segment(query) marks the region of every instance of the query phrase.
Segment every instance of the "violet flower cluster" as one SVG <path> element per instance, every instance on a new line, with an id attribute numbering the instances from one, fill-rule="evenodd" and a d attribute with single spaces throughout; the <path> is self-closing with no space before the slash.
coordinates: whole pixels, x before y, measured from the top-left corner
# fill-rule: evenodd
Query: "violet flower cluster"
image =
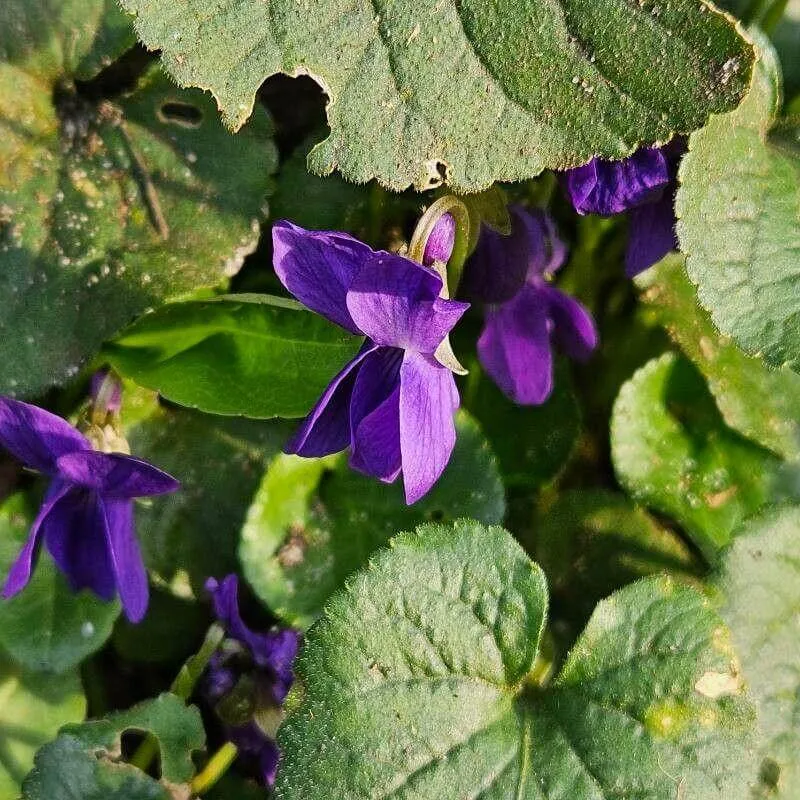
<path id="1" fill-rule="evenodd" d="M 443 297 L 443 280 L 432 268 L 390 252 L 376 251 L 345 233 L 305 230 L 284 220 L 273 227 L 274 265 L 279 279 L 300 302 L 350 332 L 367 337 L 358 354 L 333 380 L 287 446 L 285 451 L 308 457 L 323 456 L 349 448 L 351 467 L 388 483 L 402 474 L 408 504 L 422 497 L 438 479 L 449 460 L 455 441 L 454 414 L 460 403 L 453 375 L 436 357 L 452 329 L 469 305 Z M 447 248 L 447 236 L 437 249 Z"/>
<path id="2" fill-rule="evenodd" d="M 42 542 L 46 546 L 73 591 L 88 589 L 106 601 L 118 594 L 127 618 L 134 623 L 140 621 L 146 612 L 149 594 L 147 576 L 134 529 L 133 498 L 176 492 L 180 485 L 176 479 L 145 461 L 123 453 L 94 451 L 88 439 L 63 419 L 38 407 L 0 396 L 0 445 L 26 466 L 50 478 L 50 483 L 25 545 L 10 570 L 2 594 L 6 599 L 20 592 L 29 582 Z"/>
<path id="3" fill-rule="evenodd" d="M 210 577 L 205 586 L 211 595 L 216 617 L 223 626 L 235 648 L 218 650 L 211 659 L 204 684 L 204 693 L 212 704 L 218 705 L 233 693 L 244 677 L 248 680 L 249 712 L 244 719 L 225 723 L 226 736 L 238 747 L 239 759 L 252 771 L 263 785 L 273 786 L 280 756 L 275 736 L 282 715 L 281 708 L 294 681 L 293 664 L 300 644 L 300 633 L 292 629 L 278 629 L 264 633 L 253 632 L 242 620 L 238 603 L 238 578 L 234 575 L 229 575 L 220 582 Z"/>
<path id="4" fill-rule="evenodd" d="M 566 247 L 558 237 L 553 220 L 546 212 L 514 206 L 510 208 L 511 234 L 507 236 L 483 225 L 477 247 L 468 263 L 464 278 L 464 292 L 469 298 L 486 304 L 485 325 L 478 341 L 478 357 L 485 371 L 511 400 L 522 405 L 536 405 L 546 401 L 553 389 L 553 349 L 554 345 L 572 359 L 585 361 L 597 346 L 598 336 L 591 315 L 580 303 L 553 285 L 550 280 L 566 259 Z"/>
<path id="5" fill-rule="evenodd" d="M 565 175 L 566 190 L 578 214 L 597 214 L 607 216 L 628 212 L 629 237 L 625 260 L 626 272 L 629 277 L 633 277 L 654 264 L 678 246 L 675 228 L 674 196 L 676 188 L 679 162 L 685 148 L 683 140 L 677 140 L 662 148 L 642 148 L 628 158 L 618 161 L 608 161 L 595 158 L 587 164 L 568 171 Z"/>

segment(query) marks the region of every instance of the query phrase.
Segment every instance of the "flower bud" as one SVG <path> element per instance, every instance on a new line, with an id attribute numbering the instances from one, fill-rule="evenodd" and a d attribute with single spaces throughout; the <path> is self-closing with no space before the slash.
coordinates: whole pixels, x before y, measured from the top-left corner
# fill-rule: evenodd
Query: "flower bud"
<path id="1" fill-rule="evenodd" d="M 430 266 L 435 262 L 448 263 L 454 247 L 456 226 L 455 220 L 451 214 L 445 213 L 437 221 L 425 245 L 423 260 L 424 266 Z"/>

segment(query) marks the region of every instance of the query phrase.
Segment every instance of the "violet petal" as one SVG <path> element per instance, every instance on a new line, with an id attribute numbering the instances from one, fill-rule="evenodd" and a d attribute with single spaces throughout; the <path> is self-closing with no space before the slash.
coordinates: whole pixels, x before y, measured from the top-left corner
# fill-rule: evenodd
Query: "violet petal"
<path id="1" fill-rule="evenodd" d="M 90 445 L 86 439 L 65 420 L 49 412 L 32 405 L 4 397 L 0 397 L 0 445 L 25 465 L 46 474 L 56 473 L 56 461 L 58 457 L 70 452 L 89 449 Z"/>
<path id="2" fill-rule="evenodd" d="M 88 588 L 106 602 L 115 596 L 115 582 L 107 540 L 105 510 L 98 493 L 72 486 L 55 505 L 45 521 L 43 528 L 46 546 L 59 568 L 64 574 L 71 589 L 76 592 Z"/>
<path id="3" fill-rule="evenodd" d="M 408 351 L 405 355 L 400 371 L 400 442 L 402 457 L 402 469 L 406 500 L 409 505 L 415 502 L 427 493 L 443 472 L 450 458 L 456 438 L 453 416 L 459 405 L 459 397 L 452 373 L 433 359 L 422 354 Z"/>
<path id="4" fill-rule="evenodd" d="M 616 161 L 594 159 L 587 164 L 568 171 L 565 176 L 566 188 L 575 209 L 580 214 L 615 215 L 650 201 L 654 193 L 666 187 L 670 181 L 670 168 L 666 156 L 657 148 L 642 148 L 628 158 Z"/>
<path id="5" fill-rule="evenodd" d="M 74 483 L 87 488 L 96 490 L 106 497 L 117 498 L 129 498 L 151 496 L 174 492 L 180 488 L 180 483 L 173 477 L 144 460 L 123 454 L 86 450 L 65 454 L 58 459 L 57 466 L 60 475 Z"/>
<path id="6" fill-rule="evenodd" d="M 628 243 L 625 258 L 625 266 L 627 277 L 633 277 L 658 262 L 668 253 L 678 248 L 678 243 L 675 228 L 676 221 L 674 209 L 674 197 L 672 192 L 664 192 L 662 197 L 656 202 L 630 210 L 628 217 Z"/>
<path id="7" fill-rule="evenodd" d="M 133 517 L 133 501 L 126 499 L 116 499 L 104 498 L 102 502 L 104 507 L 106 524 L 105 529 L 112 568 L 124 613 L 130 622 L 137 623 L 144 617 L 148 606 L 149 594 L 148 580 L 139 545 L 135 533 Z"/>
<path id="8" fill-rule="evenodd" d="M 368 246 L 347 234 L 338 232 L 306 230 L 287 221 L 278 221 L 273 227 L 273 262 L 276 273 L 285 287 L 304 305 L 353 333 L 359 332 L 347 309 L 345 298 L 347 290 L 356 272 L 373 252 Z"/>
<path id="9" fill-rule="evenodd" d="M 529 284 L 520 291 L 514 299 L 488 311 L 485 326 L 478 342 L 478 355 L 482 366 L 502 391 L 513 401 L 522 405 L 537 405 L 543 403 L 551 393 L 553 384 L 553 365 L 548 320 L 548 309 L 545 297 L 537 286 Z"/>
<path id="10" fill-rule="evenodd" d="M 580 302 L 553 286 L 542 286 L 540 290 L 548 306 L 548 315 L 552 322 L 551 338 L 564 354 L 575 360 L 584 361 L 588 359 L 598 344 L 598 335 L 593 319 L 588 311 Z"/>
<path id="11" fill-rule="evenodd" d="M 411 348 L 431 355 L 468 308 L 468 304 L 438 297 L 443 281 L 433 270 L 401 256 L 387 253 L 378 253 L 366 261 L 355 277 L 347 293 L 347 305 L 353 319 L 361 331 L 379 345 L 402 348 Z"/>
<path id="12" fill-rule="evenodd" d="M 399 373 L 404 351 L 396 348 L 380 348 L 365 359 L 356 379 L 350 407 L 351 447 L 350 465 L 355 469 L 385 481 L 393 481 L 399 473 L 401 462 L 399 435 Z"/>
<path id="13" fill-rule="evenodd" d="M 55 479 L 50 486 L 39 511 L 32 525 L 26 542 L 10 569 L 2 593 L 2 597 L 7 599 L 19 593 L 29 582 L 39 550 L 41 539 L 44 533 L 44 526 L 53 509 L 71 488 L 67 483 Z"/>
<path id="14" fill-rule="evenodd" d="M 352 394 L 357 375 L 363 361 L 368 355 L 378 349 L 376 345 L 368 340 L 354 358 L 335 376 L 309 414 L 301 423 L 285 447 L 283 452 L 308 457 L 320 457 L 343 450 L 350 444 L 351 438 L 349 412 Z"/>

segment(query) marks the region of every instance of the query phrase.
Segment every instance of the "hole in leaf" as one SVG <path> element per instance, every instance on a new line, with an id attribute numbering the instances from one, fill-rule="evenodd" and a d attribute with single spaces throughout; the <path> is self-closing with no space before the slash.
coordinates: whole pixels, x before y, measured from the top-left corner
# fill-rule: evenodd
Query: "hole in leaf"
<path id="1" fill-rule="evenodd" d="M 142 731 L 133 729 L 123 732 L 121 738 L 121 752 L 122 760 L 128 763 L 137 755 L 141 747 L 148 747 L 153 746 L 146 742 L 146 734 Z M 146 772 L 149 775 L 157 780 L 161 779 L 161 756 L 159 747 L 156 744 L 154 748 L 155 751 Z"/>
<path id="2" fill-rule="evenodd" d="M 196 107 L 190 104 L 184 102 L 172 100 L 163 103 L 157 113 L 159 120 L 166 124 L 172 124 L 187 128 L 196 128 L 201 125 L 203 118 L 203 113 Z"/>

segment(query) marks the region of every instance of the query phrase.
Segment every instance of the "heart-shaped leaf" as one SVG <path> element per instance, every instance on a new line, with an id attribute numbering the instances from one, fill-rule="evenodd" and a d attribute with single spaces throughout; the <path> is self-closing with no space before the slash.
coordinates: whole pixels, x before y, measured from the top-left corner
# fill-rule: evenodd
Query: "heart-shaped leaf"
<path id="1" fill-rule="evenodd" d="M 757 707 L 763 739 L 760 750 L 765 760 L 761 770 L 762 781 L 770 791 L 766 796 L 789 800 L 796 797 L 800 788 L 800 766 L 797 755 L 800 750 L 800 577 L 800 507 L 789 506 L 771 510 L 747 522 L 738 533 L 721 566 L 721 574 L 718 582 L 724 599 L 722 614 L 731 629 L 734 643 L 741 658 L 743 673 Z"/>
<path id="2" fill-rule="evenodd" d="M 276 787 L 279 800 L 370 797 L 442 800 L 564 797 L 577 800 L 635 797 L 669 800 L 682 796 L 696 800 L 745 800 L 753 762 L 749 752 L 754 715 L 737 679 L 735 661 L 720 619 L 700 593 L 665 578 L 648 578 L 619 592 L 600 604 L 552 686 L 537 685 L 532 675 L 547 611 L 545 577 L 505 531 L 462 520 L 453 527 L 427 525 L 399 538 L 328 604 L 324 618 L 309 631 L 299 666 L 304 698 L 278 734 L 284 754 Z"/>
<path id="3" fill-rule="evenodd" d="M 344 455 L 326 459 L 305 459 L 281 454 L 271 463 L 256 494 L 243 527 L 239 555 L 247 581 L 272 611 L 294 626 L 308 627 L 319 615 L 327 599 L 344 584 L 346 578 L 366 564 L 371 555 L 399 529 L 412 528 L 424 521 L 450 520 L 465 515 L 488 524 L 501 522 L 505 513 L 504 491 L 494 456 L 476 423 L 462 411 L 457 418 L 457 441 L 448 466 L 434 488 L 416 504 L 407 507 L 400 483 L 388 486 L 350 470 Z"/>
<path id="4" fill-rule="evenodd" d="M 698 307 L 694 288 L 686 277 L 682 259 L 671 257 L 643 273 L 637 280 L 644 300 L 653 310 L 656 320 L 667 328 L 670 335 L 703 374 L 726 424 L 754 441 L 786 458 L 797 458 L 800 454 L 800 376 L 789 369 L 770 369 L 759 359 L 745 354 L 729 338 L 719 334 L 706 311 Z"/>
<path id="5" fill-rule="evenodd" d="M 682 162 L 676 206 L 681 250 L 687 254 L 687 272 L 698 288 L 698 298 L 722 332 L 733 337 L 745 351 L 762 356 L 769 364 L 779 367 L 785 364 L 800 372 L 800 164 L 800 129 L 795 122 L 776 125 L 780 102 L 780 74 L 773 49 L 763 37 L 759 41 L 760 59 L 755 70 L 752 90 L 738 110 L 712 119 L 707 127 L 690 137 L 689 152 Z"/>
<path id="6" fill-rule="evenodd" d="M 615 0 L 521 0 L 491 3 L 480 0 L 437 0 L 382 2 L 325 0 L 308 7 L 290 0 L 255 2 L 251 0 L 189 0 L 178 6 L 171 0 L 124 0 L 123 6 L 136 16 L 136 31 L 148 47 L 161 50 L 164 65 L 181 85 L 207 87 L 215 94 L 226 121 L 236 128 L 252 113 L 255 93 L 267 76 L 279 72 L 311 75 L 328 93 L 331 136 L 310 154 L 311 170 L 326 174 L 337 168 L 349 179 L 360 183 L 375 177 L 390 188 L 429 187 L 445 180 L 457 190 L 476 191 L 498 180 L 526 179 L 546 169 L 575 166 L 598 154 L 608 157 L 628 155 L 641 141 L 667 140 L 674 131 L 688 132 L 702 125 L 710 113 L 733 109 L 749 86 L 753 54 L 730 20 L 701 0 L 622 2 Z"/>
<path id="7" fill-rule="evenodd" d="M 776 496 L 780 461 L 769 452 L 749 441 L 725 425 L 702 377 L 691 363 L 670 352 L 644 366 L 623 387 L 614 406 L 611 429 L 612 456 L 616 473 L 620 481 L 636 500 L 678 520 L 709 560 L 714 561 L 719 550 L 727 544 L 734 528 L 747 516 Z"/>

